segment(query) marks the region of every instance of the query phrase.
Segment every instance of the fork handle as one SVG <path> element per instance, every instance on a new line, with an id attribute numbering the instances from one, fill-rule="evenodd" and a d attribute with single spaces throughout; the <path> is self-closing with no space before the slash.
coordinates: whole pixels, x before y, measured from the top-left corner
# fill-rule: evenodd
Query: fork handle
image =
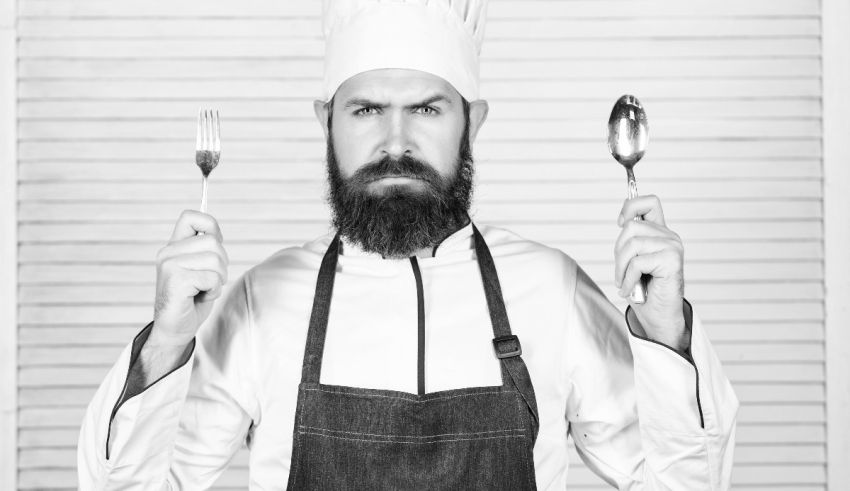
<path id="1" fill-rule="evenodd" d="M 207 178 L 203 176 L 202 183 L 202 195 L 200 209 L 202 213 L 207 213 Z M 195 235 L 205 235 L 206 232 L 200 231 Z"/>
<path id="2" fill-rule="evenodd" d="M 200 209 L 201 213 L 207 213 L 207 191 L 208 185 L 206 177 L 203 177 L 202 184 L 202 195 Z"/>

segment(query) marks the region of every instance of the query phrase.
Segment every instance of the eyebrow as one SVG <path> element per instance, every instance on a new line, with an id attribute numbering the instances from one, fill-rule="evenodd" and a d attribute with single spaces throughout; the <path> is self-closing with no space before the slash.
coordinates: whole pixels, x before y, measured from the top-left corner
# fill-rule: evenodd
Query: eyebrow
<path id="1" fill-rule="evenodd" d="M 364 98 L 351 98 L 342 106 L 346 109 L 352 106 L 359 106 L 376 107 L 382 109 L 388 107 L 390 104 L 381 103 Z M 405 106 L 406 109 L 420 107 L 432 104 L 436 102 L 444 102 L 450 105 L 451 101 L 446 95 L 438 93 L 420 102 Z"/>

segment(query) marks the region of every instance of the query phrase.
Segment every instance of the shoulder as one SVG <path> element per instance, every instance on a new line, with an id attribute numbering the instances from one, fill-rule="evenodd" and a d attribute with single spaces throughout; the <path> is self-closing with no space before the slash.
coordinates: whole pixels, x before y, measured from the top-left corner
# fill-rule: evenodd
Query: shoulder
<path id="1" fill-rule="evenodd" d="M 289 276 L 304 271 L 317 271 L 323 257 L 334 235 L 329 233 L 298 246 L 290 246 L 277 251 L 246 271 L 245 276 L 246 280 L 251 282 L 274 279 L 285 279 Z"/>
<path id="2" fill-rule="evenodd" d="M 490 250 L 500 276 L 505 276 L 508 281 L 517 281 L 532 286 L 542 286 L 570 299 L 574 291 L 579 268 L 575 260 L 562 250 L 524 237 L 508 229 L 489 225 L 477 225 Z"/>
<path id="3" fill-rule="evenodd" d="M 496 262 L 511 261 L 527 261 L 529 267 L 560 271 L 568 271 L 575 272 L 577 265 L 574 259 L 560 249 L 546 245 L 542 243 L 525 238 L 518 234 L 505 228 L 483 224 L 477 226 L 489 248 Z"/>
<path id="4" fill-rule="evenodd" d="M 246 297 L 249 303 L 253 305 L 265 301 L 277 302 L 283 298 L 293 299 L 302 295 L 306 292 L 311 292 L 315 289 L 316 276 L 323 257 L 334 235 L 329 233 L 301 245 L 288 247 L 279 250 L 246 271 L 243 276 Z"/>

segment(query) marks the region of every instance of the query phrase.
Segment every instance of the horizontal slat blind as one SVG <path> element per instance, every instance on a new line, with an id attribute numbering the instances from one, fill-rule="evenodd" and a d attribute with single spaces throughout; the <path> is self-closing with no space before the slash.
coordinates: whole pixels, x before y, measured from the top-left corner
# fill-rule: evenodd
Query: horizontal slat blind
<path id="1" fill-rule="evenodd" d="M 672 2 L 611 0 L 492 0 L 482 57 L 482 97 L 490 100 L 491 112 L 476 142 L 477 182 L 474 216 L 480 222 L 503 225 L 529 237 L 561 248 L 578 260 L 613 299 L 611 248 L 618 232 L 615 222 L 625 190 L 624 173 L 607 153 L 604 127 L 613 102 L 623 93 L 636 94 L 648 109 L 651 139 L 646 156 L 636 168 L 640 191 L 662 196 L 669 225 L 685 239 L 687 294 L 701 316 L 742 402 L 733 480 L 737 489 L 823 490 L 825 457 L 820 48 L 820 3 L 816 0 L 773 0 Z M 198 206 L 200 175 L 192 160 L 195 114 L 200 105 L 218 105 L 222 112 L 223 158 L 210 183 L 210 211 L 221 220 L 232 262 L 231 279 L 280 247 L 301 243 L 327 231 L 322 134 L 312 115 L 311 101 L 319 94 L 323 48 L 320 32 L 320 2 L 124 1 L 18 0 L 19 301 L 19 476 L 21 489 L 76 488 L 75 443 L 85 404 L 124 344 L 149 320 L 152 310 L 155 252 L 166 240 L 180 210 Z M 247 457 L 243 452 L 220 481 L 220 490 L 245 488 Z M 574 489 L 599 489 L 605 486 L 574 457 L 569 477 Z"/>

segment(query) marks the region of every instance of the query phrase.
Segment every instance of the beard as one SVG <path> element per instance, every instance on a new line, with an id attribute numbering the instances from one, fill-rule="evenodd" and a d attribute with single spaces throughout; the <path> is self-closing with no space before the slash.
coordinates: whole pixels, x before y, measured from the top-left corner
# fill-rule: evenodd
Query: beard
<path id="1" fill-rule="evenodd" d="M 332 213 L 332 223 L 341 236 L 368 252 L 378 253 L 387 258 L 407 258 L 421 249 L 435 246 L 469 221 L 468 212 L 472 196 L 473 162 L 469 140 L 468 117 L 453 175 L 445 177 L 427 163 L 407 155 L 398 158 L 386 157 L 363 166 L 348 178 L 342 176 L 337 162 L 332 135 L 329 131 L 327 147 L 327 166 L 329 178 L 329 191 L 328 200 Z M 377 179 L 394 176 L 417 179 L 420 186 L 388 185 L 377 191 L 369 191 L 369 185 Z"/>

